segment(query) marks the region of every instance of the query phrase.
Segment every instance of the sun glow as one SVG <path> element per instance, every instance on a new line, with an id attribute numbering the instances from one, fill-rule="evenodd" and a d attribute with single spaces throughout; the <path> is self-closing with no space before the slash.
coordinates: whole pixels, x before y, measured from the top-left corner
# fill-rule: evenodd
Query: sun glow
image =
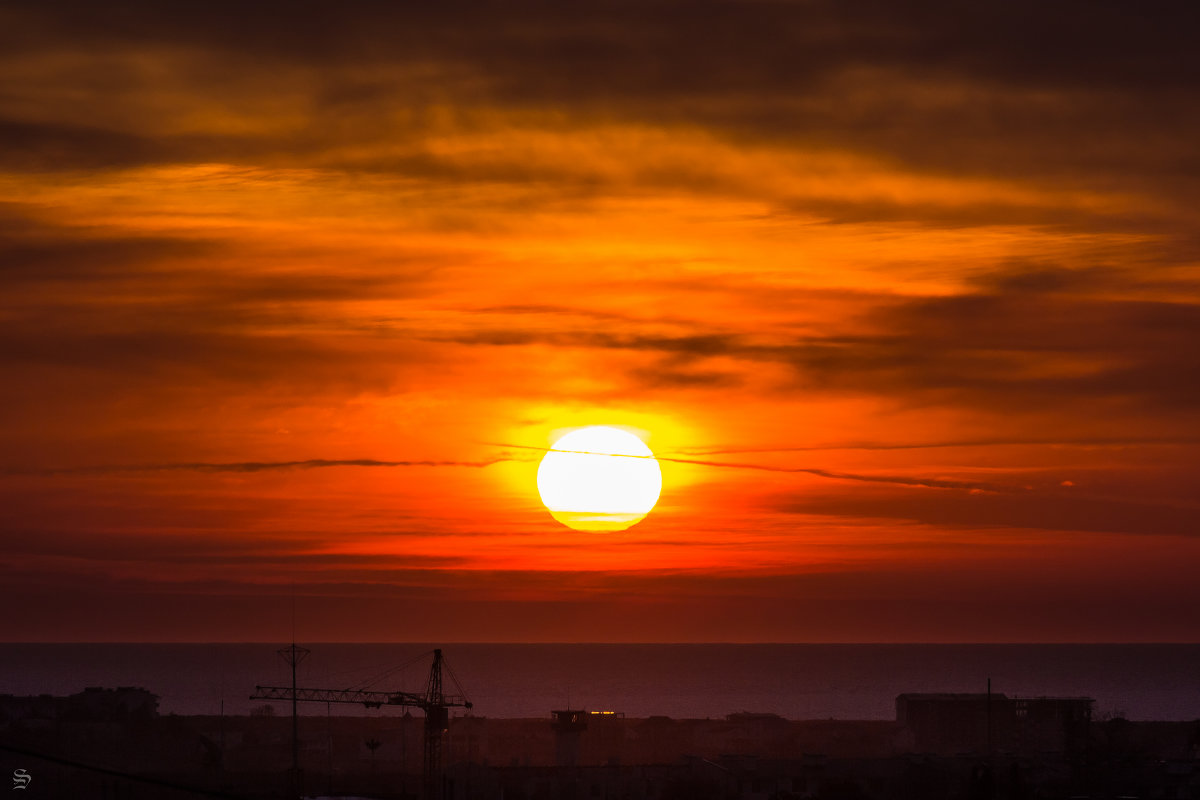
<path id="1" fill-rule="evenodd" d="M 592 426 L 571 431 L 559 439 L 543 458 L 538 469 L 537 484 L 542 501 L 555 519 L 573 529 L 595 531 L 617 531 L 627 529 L 644 518 L 655 505 L 661 492 L 662 478 L 660 467 L 649 447 L 633 433 L 623 429 L 605 426 Z"/>

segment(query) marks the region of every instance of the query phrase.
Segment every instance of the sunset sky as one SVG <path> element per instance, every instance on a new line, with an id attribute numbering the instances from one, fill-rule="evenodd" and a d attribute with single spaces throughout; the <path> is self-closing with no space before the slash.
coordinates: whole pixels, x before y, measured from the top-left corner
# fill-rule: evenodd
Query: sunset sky
<path id="1" fill-rule="evenodd" d="M 1105 3 L 834 3 L 356 4 L 78 3 L 0 6 L 0 598 L 0 639 L 11 641 L 289 641 L 313 641 L 1200 641 L 1200 65 L 1196 5 Z M 573 532 L 549 517 L 534 486 L 539 458 L 562 431 L 591 423 L 636 428 L 662 460 L 663 496 L 646 520 L 622 533 Z"/>

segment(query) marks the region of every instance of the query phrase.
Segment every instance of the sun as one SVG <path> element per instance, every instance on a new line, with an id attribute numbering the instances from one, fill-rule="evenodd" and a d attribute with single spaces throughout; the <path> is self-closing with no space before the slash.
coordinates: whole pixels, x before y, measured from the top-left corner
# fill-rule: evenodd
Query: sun
<path id="1" fill-rule="evenodd" d="M 638 436 L 624 429 L 606 426 L 590 426 L 572 431 L 558 439 L 542 459 L 537 473 L 537 485 L 542 501 L 556 520 L 573 529 L 588 531 L 617 531 L 627 529 L 644 518 L 655 505 L 661 493 L 662 477 L 659 464 L 651 450 Z"/>

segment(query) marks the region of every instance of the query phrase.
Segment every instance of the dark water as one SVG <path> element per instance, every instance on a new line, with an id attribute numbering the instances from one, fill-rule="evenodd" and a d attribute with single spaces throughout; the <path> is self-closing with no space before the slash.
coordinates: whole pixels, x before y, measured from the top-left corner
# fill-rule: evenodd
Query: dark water
<path id="1" fill-rule="evenodd" d="M 480 715 L 492 717 L 544 717 L 556 707 L 623 711 L 627 716 L 718 717 L 737 711 L 772 712 L 793 719 L 893 719 L 895 695 L 905 692 L 983 692 L 990 676 L 994 691 L 1018 696 L 1079 695 L 1094 697 L 1096 715 L 1119 713 L 1131 719 L 1200 720 L 1200 645 L 846 645 L 764 644 L 760 645 L 496 644 L 444 644 L 445 657 Z M 89 686 L 144 686 L 159 695 L 162 713 L 211 714 L 244 714 L 262 702 L 248 700 L 256 684 L 290 685 L 290 669 L 276 653 L 279 644 L 0 644 L 0 694 L 70 694 Z M 312 653 L 299 669 L 299 685 L 315 688 L 354 688 L 404 663 L 413 663 L 372 684 L 371 689 L 421 691 L 428 669 L 430 644 L 309 644 Z M 333 713 L 365 713 L 356 706 L 334 706 Z M 311 706 L 308 713 L 326 713 Z"/>

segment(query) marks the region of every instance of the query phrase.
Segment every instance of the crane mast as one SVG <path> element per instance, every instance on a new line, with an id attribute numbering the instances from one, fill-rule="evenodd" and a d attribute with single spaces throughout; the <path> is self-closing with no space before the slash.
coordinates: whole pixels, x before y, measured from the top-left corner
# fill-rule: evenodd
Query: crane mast
<path id="1" fill-rule="evenodd" d="M 423 785 L 425 800 L 440 800 L 442 795 L 441 766 L 442 739 L 449 726 L 449 709 L 453 707 L 472 708 L 472 703 L 461 695 L 445 695 L 443 688 L 443 658 L 441 649 L 435 649 L 424 695 L 400 691 L 344 690 L 296 687 L 256 686 L 252 699 L 304 702 L 343 703 L 360 704 L 368 708 L 378 708 L 385 705 L 416 707 L 423 711 L 425 718 L 424 730 Z M 297 746 L 294 733 L 293 750 Z"/>
<path id="2" fill-rule="evenodd" d="M 443 735 L 448 728 L 449 722 L 449 712 L 442 686 L 442 653 L 440 649 L 435 649 L 426 689 L 423 771 L 424 795 L 429 800 L 441 800 L 441 748 Z"/>

